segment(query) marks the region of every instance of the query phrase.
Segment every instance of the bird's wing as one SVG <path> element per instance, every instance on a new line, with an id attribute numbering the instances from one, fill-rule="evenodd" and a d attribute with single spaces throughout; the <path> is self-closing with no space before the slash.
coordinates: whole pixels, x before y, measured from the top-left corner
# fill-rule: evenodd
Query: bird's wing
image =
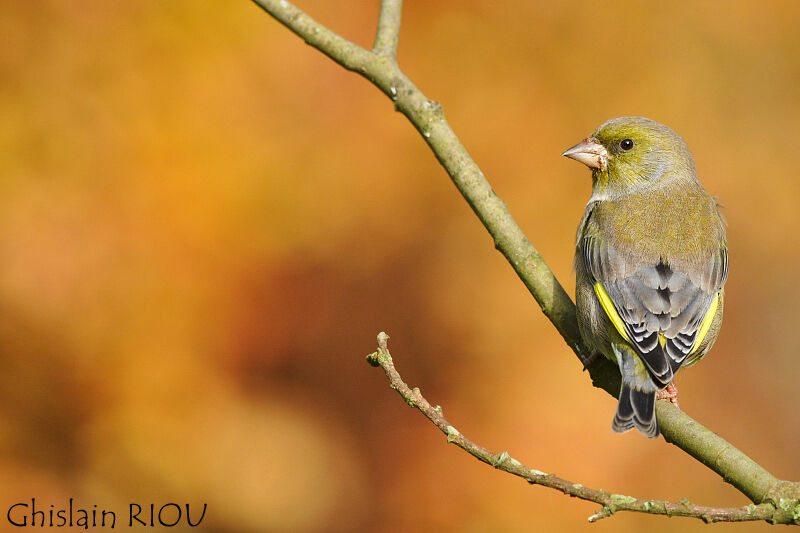
<path id="1" fill-rule="evenodd" d="M 617 249 L 599 236 L 588 220 L 579 244 L 586 269 L 594 279 L 594 290 L 604 310 L 622 337 L 630 342 L 645 363 L 655 382 L 662 388 L 672 380 L 674 373 L 688 356 L 698 349 L 712 322 L 718 306 L 719 292 L 727 277 L 727 248 L 724 241 L 698 272 L 691 274 L 677 270 L 665 262 L 659 261 L 652 264 L 629 265 Z"/>

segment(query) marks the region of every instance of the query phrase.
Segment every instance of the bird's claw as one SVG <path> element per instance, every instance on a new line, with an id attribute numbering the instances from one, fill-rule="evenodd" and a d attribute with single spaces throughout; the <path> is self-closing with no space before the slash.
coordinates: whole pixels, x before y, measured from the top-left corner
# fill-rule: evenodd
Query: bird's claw
<path id="1" fill-rule="evenodd" d="M 656 398 L 657 400 L 662 399 L 666 399 L 672 403 L 677 407 L 680 408 L 678 400 L 678 390 L 676 386 L 672 380 L 664 389 L 658 391 Z"/>
<path id="2" fill-rule="evenodd" d="M 599 357 L 600 356 L 600 352 L 598 351 L 594 351 L 591 355 L 584 360 L 582 361 L 583 365 L 583 371 L 586 371 L 590 365 L 594 363 Z"/>

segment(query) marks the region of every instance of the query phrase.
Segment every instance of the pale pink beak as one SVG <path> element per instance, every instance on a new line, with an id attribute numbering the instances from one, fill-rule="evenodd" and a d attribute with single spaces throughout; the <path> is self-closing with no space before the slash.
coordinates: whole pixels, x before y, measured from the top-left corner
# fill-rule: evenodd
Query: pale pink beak
<path id="1" fill-rule="evenodd" d="M 594 137 L 588 137 L 578 144 L 565 151 L 562 155 L 580 162 L 593 169 L 599 169 L 602 171 L 606 170 L 608 165 L 608 152 L 604 146 L 599 143 Z"/>

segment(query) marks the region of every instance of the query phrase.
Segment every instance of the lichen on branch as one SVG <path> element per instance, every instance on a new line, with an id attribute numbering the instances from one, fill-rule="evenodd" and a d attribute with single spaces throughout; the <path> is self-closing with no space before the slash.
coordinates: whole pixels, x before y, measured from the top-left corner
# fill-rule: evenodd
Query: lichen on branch
<path id="1" fill-rule="evenodd" d="M 448 443 L 454 444 L 479 460 L 505 472 L 522 478 L 531 484 L 544 486 L 574 497 L 600 504 L 601 508 L 588 518 L 591 523 L 621 511 L 629 511 L 660 515 L 689 517 L 700 519 L 708 523 L 719 522 L 766 521 L 773 523 L 797 523 L 798 518 L 792 514 L 800 511 L 800 503 L 794 508 L 783 509 L 770 503 L 734 508 L 722 508 L 697 505 L 687 500 L 676 502 L 642 499 L 591 488 L 527 466 L 505 452 L 495 453 L 473 442 L 460 432 L 445 418 L 441 407 L 431 405 L 418 388 L 410 388 L 396 369 L 388 347 L 389 336 L 382 331 L 377 337 L 378 349 L 367 356 L 367 362 L 383 370 L 392 388 L 412 407 L 417 409 L 445 434 Z"/>

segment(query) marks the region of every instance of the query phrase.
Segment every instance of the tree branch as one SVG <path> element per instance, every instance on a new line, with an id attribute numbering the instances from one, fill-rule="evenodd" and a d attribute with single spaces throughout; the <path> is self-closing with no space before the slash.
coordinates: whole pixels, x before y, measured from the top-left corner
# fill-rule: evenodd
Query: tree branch
<path id="1" fill-rule="evenodd" d="M 527 239 L 508 211 L 506 205 L 494 192 L 479 168 L 469 155 L 445 119 L 442 106 L 424 95 L 399 68 L 395 59 L 401 4 L 400 0 L 383 0 L 374 52 L 368 51 L 344 39 L 318 23 L 285 0 L 253 0 L 257 5 L 307 42 L 347 69 L 355 71 L 368 79 L 393 100 L 396 110 L 404 114 L 420 133 L 465 199 L 493 238 L 495 247 L 504 255 L 546 315 L 582 362 L 590 355 L 580 338 L 574 304 L 539 253 Z M 769 503 L 778 508 L 792 508 L 800 520 L 800 484 L 777 479 L 746 455 L 666 401 L 659 401 L 656 406 L 659 426 L 666 441 L 674 444 L 716 472 L 757 504 Z M 605 358 L 600 358 L 588 368 L 594 385 L 617 397 L 621 379 L 616 365 Z"/>
<path id="2" fill-rule="evenodd" d="M 423 396 L 418 388 L 411 389 L 403 380 L 395 367 L 387 345 L 389 336 L 382 331 L 377 337 L 378 351 L 367 356 L 367 361 L 373 366 L 382 368 L 392 388 L 400 394 L 408 405 L 417 409 L 446 435 L 448 443 L 452 443 L 476 458 L 498 469 L 522 478 L 531 484 L 540 485 L 558 490 L 570 496 L 600 504 L 602 508 L 588 518 L 591 523 L 621 511 L 630 511 L 661 515 L 690 517 L 700 519 L 708 523 L 717 522 L 767 521 L 773 524 L 800 524 L 800 516 L 794 516 L 792 512 L 767 503 L 736 508 L 721 508 L 696 505 L 686 500 L 671 502 L 660 500 L 644 500 L 590 488 L 526 466 L 505 452 L 495 453 L 471 441 L 446 420 L 440 406 L 432 406 Z"/>

